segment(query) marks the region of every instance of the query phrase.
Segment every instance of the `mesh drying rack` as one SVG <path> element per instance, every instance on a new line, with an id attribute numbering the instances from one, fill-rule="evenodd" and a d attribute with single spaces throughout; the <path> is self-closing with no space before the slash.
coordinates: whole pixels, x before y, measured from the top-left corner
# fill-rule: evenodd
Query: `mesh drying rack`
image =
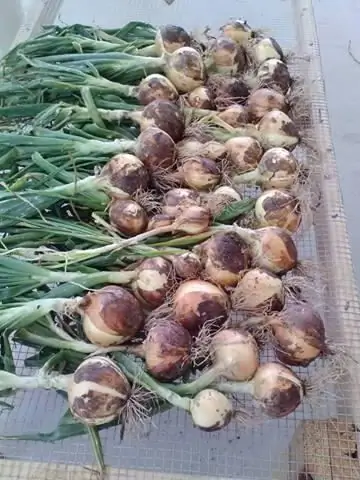
<path id="1" fill-rule="evenodd" d="M 163 0 L 104 0 L 100 2 L 85 0 L 27 0 L 25 21 L 16 35 L 15 43 L 37 33 L 43 24 L 58 23 L 73 23 L 94 24 L 110 28 L 137 19 L 155 24 L 176 23 L 190 30 L 206 26 L 217 28 L 230 17 L 243 17 L 256 27 L 267 27 L 280 44 L 297 53 L 296 68 L 306 81 L 306 93 L 311 102 L 310 126 L 315 136 L 320 167 L 315 179 L 321 188 L 321 199 L 314 215 L 314 227 L 297 238 L 301 258 L 310 258 L 319 266 L 326 279 L 321 300 L 328 335 L 348 348 L 356 360 L 360 361 L 360 304 L 354 278 L 345 217 L 334 156 L 321 71 L 320 55 L 311 0 L 271 0 L 264 2 L 249 0 L 224 0 L 220 2 L 201 0 L 175 0 L 170 6 Z M 156 416 L 152 425 L 140 432 L 126 435 L 121 442 L 118 429 L 111 429 L 102 434 L 109 480 L 122 479 L 184 480 L 188 479 L 291 480 L 360 480 L 360 462 L 357 457 L 357 429 L 360 425 L 360 371 L 354 370 L 352 379 L 342 377 L 326 400 L 299 407 L 294 414 L 279 421 L 274 420 L 258 425 L 233 425 L 223 432 L 209 434 L 195 430 L 186 416 L 175 410 Z M 91 467 L 93 460 L 90 445 L 86 437 L 77 438 L 49 444 L 31 442 L 0 441 L 0 480 L 7 480 L 96 480 L 96 474 L 83 466 Z M 52 431 L 66 404 L 55 392 L 18 393 L 13 399 L 14 410 L 0 412 L 0 434 L 15 435 L 27 432 Z M 18 373 L 28 373 L 22 364 L 27 353 L 24 349 L 17 352 Z"/>

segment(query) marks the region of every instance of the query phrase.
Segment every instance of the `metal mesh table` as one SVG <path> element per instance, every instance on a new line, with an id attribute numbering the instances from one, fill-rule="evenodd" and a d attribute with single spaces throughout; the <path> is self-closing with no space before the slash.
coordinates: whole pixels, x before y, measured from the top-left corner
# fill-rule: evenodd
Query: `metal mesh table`
<path id="1" fill-rule="evenodd" d="M 350 349 L 356 360 L 360 359 L 360 331 L 358 325 L 360 306 L 353 272 L 345 218 L 333 150 L 321 72 L 320 58 L 311 0 L 274 0 L 264 3 L 251 0 L 224 0 L 217 2 L 177 0 L 169 7 L 163 0 L 101 0 L 103 2 L 44 0 L 36 2 L 27 16 L 27 24 L 22 26 L 15 41 L 20 41 L 37 32 L 42 24 L 57 23 L 74 23 L 95 24 L 111 28 L 135 19 L 155 24 L 176 23 L 190 29 L 207 26 L 217 28 L 230 17 L 245 17 L 252 26 L 268 28 L 281 45 L 297 53 L 295 67 L 306 81 L 307 95 L 311 102 L 311 129 L 314 134 L 320 168 L 314 173 L 314 178 L 321 187 L 321 202 L 314 214 L 314 228 L 296 238 L 301 258 L 312 259 L 326 280 L 323 286 L 321 304 L 329 336 Z M 186 415 L 174 409 L 167 413 L 155 416 L 152 425 L 138 432 L 128 433 L 121 442 L 118 429 L 111 429 L 102 434 L 107 464 L 111 466 L 109 479 L 158 479 L 217 478 L 297 480 L 301 479 L 343 480 L 360 478 L 360 466 L 357 457 L 355 424 L 360 426 L 360 374 L 355 368 L 352 379 L 342 378 L 327 397 L 320 402 L 306 402 L 292 415 L 283 419 L 245 426 L 234 423 L 227 430 L 210 434 L 196 430 Z M 28 442 L 0 441 L 0 479 L 96 479 L 96 474 L 82 467 L 93 463 L 91 449 L 85 436 L 50 444 Z M 20 392 L 14 398 L 14 410 L 0 414 L 0 432 L 8 435 L 52 430 L 67 404 L 53 392 Z M 26 373 L 22 363 L 27 351 L 21 349 L 17 351 L 18 373 Z"/>

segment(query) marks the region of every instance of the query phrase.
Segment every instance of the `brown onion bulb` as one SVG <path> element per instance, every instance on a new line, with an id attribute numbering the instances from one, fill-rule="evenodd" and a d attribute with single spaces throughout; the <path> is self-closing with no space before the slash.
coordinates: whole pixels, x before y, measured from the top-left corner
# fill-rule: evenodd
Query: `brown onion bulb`
<path id="1" fill-rule="evenodd" d="M 240 46 L 235 41 L 228 37 L 224 36 L 216 39 L 210 47 L 210 55 L 212 62 L 212 64 L 215 68 L 217 72 L 225 74 L 234 74 L 243 71 L 246 66 L 246 60 L 244 52 Z"/>
<path id="2" fill-rule="evenodd" d="M 287 230 L 292 233 L 297 231 L 300 225 L 302 219 L 299 201 L 296 197 L 284 191 L 273 189 L 272 190 L 268 190 L 261 194 L 256 201 L 255 208 L 255 216 L 261 227 L 272 226 L 276 226 Z"/>
<path id="3" fill-rule="evenodd" d="M 273 273 L 255 267 L 244 274 L 237 284 L 231 295 L 232 304 L 234 309 L 246 312 L 259 313 L 267 313 L 281 310 L 285 302 L 285 289 L 281 279 Z"/>
<path id="4" fill-rule="evenodd" d="M 278 59 L 284 62 L 284 55 L 282 50 L 280 46 L 275 39 L 271 37 L 265 38 L 258 38 L 254 39 L 251 53 L 253 58 L 258 65 L 262 64 L 265 61 L 271 59 Z"/>
<path id="5" fill-rule="evenodd" d="M 175 101 L 178 99 L 179 95 L 174 85 L 164 76 L 160 74 L 154 73 L 144 78 L 140 83 L 137 90 L 137 99 L 141 105 L 146 105 L 150 103 L 155 100 L 160 100 Z"/>
<path id="6" fill-rule="evenodd" d="M 208 80 L 207 85 L 213 93 L 215 99 L 215 103 L 218 109 L 225 108 L 229 107 L 235 103 L 240 104 L 245 104 L 250 92 L 249 88 L 244 81 L 238 78 L 229 77 L 214 75 Z"/>
<path id="7" fill-rule="evenodd" d="M 288 105 L 286 99 L 284 95 L 274 90 L 267 88 L 260 88 L 251 93 L 247 101 L 247 109 L 250 121 L 257 122 L 268 112 L 275 109 L 280 110 L 284 112 L 288 112 Z"/>
<path id="8" fill-rule="evenodd" d="M 133 155 L 129 154 L 123 154 L 123 153 L 114 156 L 103 168 L 101 172 L 101 177 L 107 177 L 111 185 L 117 189 L 124 192 L 124 194 L 132 195 L 139 190 L 146 190 L 150 180 L 149 174 L 145 166 L 140 159 Z"/>
<path id="9" fill-rule="evenodd" d="M 144 321 L 144 314 L 138 301 L 132 294 L 122 287 L 109 285 L 98 290 L 87 293 L 81 302 L 79 307 L 83 320 L 83 327 L 84 333 L 90 342 L 104 347 L 122 343 L 132 338 L 142 326 Z"/>
<path id="10" fill-rule="evenodd" d="M 204 197 L 204 203 L 211 213 L 214 218 L 221 213 L 227 206 L 235 202 L 241 201 L 242 199 L 241 195 L 237 191 L 232 188 L 228 186 L 220 186 L 213 191 L 208 194 Z"/>
<path id="11" fill-rule="evenodd" d="M 144 342 L 144 355 L 147 369 L 152 376 L 157 379 L 163 381 L 172 381 L 180 377 L 187 371 L 191 364 L 191 348 L 192 342 L 190 334 L 183 326 L 176 322 L 171 320 L 166 320 L 155 324 L 150 328 L 148 333 Z"/>
<path id="12" fill-rule="evenodd" d="M 226 320 L 230 312 L 230 305 L 228 297 L 223 290 L 208 282 L 200 280 L 190 280 L 181 284 L 175 293 L 173 301 L 174 315 L 174 319 L 181 324 L 192 333 L 197 333 L 206 322 L 213 322 L 217 325 L 223 324 Z"/>
<path id="13" fill-rule="evenodd" d="M 136 270 L 137 275 L 132 285 L 133 290 L 137 297 L 149 308 L 156 308 L 164 303 L 170 291 L 174 284 L 174 279 L 173 270 L 171 262 L 161 257 L 153 257 L 143 260 Z"/>
<path id="14" fill-rule="evenodd" d="M 268 59 L 259 66 L 257 73 L 257 77 L 262 87 L 278 90 L 284 94 L 287 93 L 292 83 L 292 79 L 290 73 L 286 64 L 278 59 Z"/>
<path id="15" fill-rule="evenodd" d="M 199 192 L 190 189 L 180 188 L 170 189 L 164 196 L 163 201 L 164 206 L 162 208 L 163 213 L 174 217 L 178 216 L 183 210 L 187 208 L 191 205 L 200 205 L 200 196 Z"/>
<path id="16" fill-rule="evenodd" d="M 198 156 L 186 159 L 183 160 L 181 167 L 182 176 L 187 186 L 196 190 L 209 190 L 215 186 L 220 182 L 221 176 L 220 170 L 215 162 L 207 158 Z"/>
<path id="17" fill-rule="evenodd" d="M 128 236 L 135 236 L 145 231 L 148 224 L 148 219 L 146 211 L 136 202 L 132 200 L 112 200 L 109 211 L 109 217 L 111 225 L 115 227 L 120 232 Z"/>
<path id="18" fill-rule="evenodd" d="M 180 93 L 185 93 L 193 91 L 196 88 L 204 84 L 206 77 L 206 69 L 200 53 L 190 47 L 185 46 L 178 49 L 173 53 L 167 57 L 167 63 L 165 67 L 165 71 L 166 75 Z"/>
<path id="19" fill-rule="evenodd" d="M 280 364 L 273 362 L 263 364 L 259 367 L 253 379 L 254 389 L 253 395 L 263 410 L 269 417 L 276 418 L 280 418 L 290 414 L 299 406 L 305 394 L 303 382 L 288 368 Z"/>
<path id="20" fill-rule="evenodd" d="M 223 287 L 228 287 L 235 286 L 238 282 L 240 277 L 250 266 L 251 259 L 248 246 L 239 236 L 231 232 L 219 233 L 214 235 L 207 241 L 200 245 L 201 256 L 204 267 L 204 273 L 207 279 L 214 283 Z"/>
<path id="21" fill-rule="evenodd" d="M 68 400 L 70 409 L 74 417 L 87 425 L 92 426 L 102 425 L 110 422 L 120 417 L 130 397 L 131 389 L 129 382 L 119 366 L 107 357 L 95 356 L 86 359 L 77 367 L 69 383 L 68 390 Z"/>
<path id="22" fill-rule="evenodd" d="M 178 155 L 180 159 L 185 159 L 190 157 L 199 156 L 207 158 L 215 161 L 223 158 L 226 153 L 226 149 L 225 145 L 219 142 L 212 140 L 208 140 L 204 139 L 204 141 L 198 139 L 193 137 L 189 137 L 184 139 L 177 144 Z"/>
<path id="23" fill-rule="evenodd" d="M 161 213 L 160 214 L 156 214 L 152 216 L 149 220 L 147 229 L 148 231 L 156 229 L 163 227 L 172 225 L 176 217 Z"/>
<path id="24" fill-rule="evenodd" d="M 263 149 L 258 141 L 251 137 L 235 137 L 228 140 L 225 144 L 229 155 L 229 159 L 234 167 L 235 172 L 238 173 L 245 172 L 249 170 L 253 170 L 258 164 L 261 158 L 263 153 Z"/>
<path id="25" fill-rule="evenodd" d="M 223 197 L 226 205 L 227 204 L 228 204 L 236 202 L 243 200 L 242 199 L 241 195 L 233 188 L 225 185 L 223 186 L 217 187 L 211 194 L 212 197 L 216 196 Z"/>
<path id="26" fill-rule="evenodd" d="M 182 47 L 191 45 L 191 38 L 189 34 L 181 27 L 176 25 L 169 25 L 171 24 L 160 27 L 158 30 L 155 37 L 155 45 L 157 53 L 160 57 L 164 52 L 172 53 Z"/>
<path id="27" fill-rule="evenodd" d="M 141 131 L 145 130 L 149 127 L 155 127 L 167 133 L 172 138 L 175 143 L 182 139 L 185 129 L 185 121 L 183 113 L 179 107 L 172 102 L 165 100 L 154 100 L 146 106 L 141 113 L 140 122 Z M 133 115 L 136 112 L 132 112 Z"/>
<path id="28" fill-rule="evenodd" d="M 187 100 L 190 106 L 194 108 L 201 109 L 211 110 L 214 108 L 213 97 L 212 92 L 205 86 L 199 86 L 189 93 L 187 97 Z"/>
<path id="29" fill-rule="evenodd" d="M 222 31 L 224 35 L 230 38 L 238 44 L 243 46 L 247 46 L 249 41 L 253 37 L 253 32 L 249 25 L 248 25 L 246 21 L 238 19 L 238 20 L 232 21 L 228 23 L 221 27 L 221 32 Z"/>
<path id="30" fill-rule="evenodd" d="M 136 155 L 145 165 L 151 172 L 161 169 L 166 169 L 173 166 L 176 162 L 177 151 L 175 143 L 169 134 L 157 127 L 149 127 L 141 132 L 136 143 Z"/>
<path id="31" fill-rule="evenodd" d="M 248 121 L 248 115 L 247 108 L 242 105 L 235 104 L 228 107 L 224 110 L 218 113 L 217 117 L 229 125 L 235 128 L 247 123 Z"/>
<path id="32" fill-rule="evenodd" d="M 190 205 L 179 214 L 175 221 L 173 225 L 173 230 L 188 234 L 189 235 L 195 235 L 208 231 L 211 221 L 211 214 L 208 208 L 195 205 Z"/>
<path id="33" fill-rule="evenodd" d="M 171 259 L 175 272 L 177 276 L 183 279 L 193 279 L 198 277 L 200 273 L 202 268 L 201 261 L 198 255 L 191 252 L 187 252 L 182 254 L 172 256 Z"/>
<path id="34" fill-rule="evenodd" d="M 258 124 L 257 127 L 262 136 L 262 144 L 265 149 L 276 147 L 280 147 L 292 150 L 297 146 L 300 141 L 300 134 L 294 123 L 284 112 L 274 109 L 264 115 Z"/>
<path id="35" fill-rule="evenodd" d="M 290 365 L 306 367 L 314 360 L 329 350 L 326 344 L 326 339 L 324 323 L 321 317 L 309 303 L 287 302 L 285 309 L 277 315 L 272 318 L 270 324 L 275 342 L 275 353 L 280 362 Z"/>

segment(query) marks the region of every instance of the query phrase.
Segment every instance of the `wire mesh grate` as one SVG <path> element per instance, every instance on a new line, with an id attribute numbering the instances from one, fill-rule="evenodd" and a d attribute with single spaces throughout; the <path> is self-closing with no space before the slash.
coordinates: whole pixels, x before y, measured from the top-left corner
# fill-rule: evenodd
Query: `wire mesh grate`
<path id="1" fill-rule="evenodd" d="M 187 415 L 175 409 L 154 417 L 151 423 L 138 431 L 127 433 L 121 442 L 119 429 L 113 428 L 101 433 L 107 464 L 114 468 L 109 471 L 109 479 L 156 479 L 217 478 L 299 480 L 313 474 L 314 478 L 343 480 L 360 479 L 360 466 L 357 458 L 356 435 L 353 421 L 360 425 L 359 397 L 355 385 L 360 382 L 344 378 L 333 388 L 330 384 L 327 398 L 304 403 L 291 415 L 283 419 L 245 425 L 234 422 L 224 431 L 208 434 L 195 429 Z M 273 0 L 267 8 L 249 0 L 224 0 L 210 5 L 205 1 L 176 0 L 170 7 L 162 0 L 144 0 L 128 1 L 103 0 L 100 5 L 94 2 L 66 0 L 62 2 L 44 2 L 47 14 L 58 9 L 56 22 L 69 24 L 74 23 L 95 24 L 111 28 L 135 19 L 155 24 L 176 23 L 190 30 L 208 25 L 217 28 L 230 17 L 244 17 L 253 26 L 268 29 L 281 45 L 298 53 L 293 66 L 306 80 L 307 93 L 311 102 L 311 127 L 321 162 L 321 169 L 313 176 L 321 187 L 321 203 L 314 215 L 314 229 L 298 234 L 296 239 L 301 259 L 311 259 L 327 280 L 322 286 L 321 304 L 330 338 L 348 347 L 355 357 L 360 349 L 360 330 L 357 325 L 360 310 L 357 291 L 354 281 L 344 213 L 340 194 L 321 75 L 320 60 L 311 0 Z M 85 436 L 49 444 L 1 440 L 0 479 L 96 479 L 94 472 L 76 466 L 90 465 L 94 463 L 90 446 Z M 67 402 L 53 392 L 17 392 L 12 401 L 15 408 L 0 415 L 0 429 L 3 435 L 14 435 L 32 432 L 51 432 L 65 408 Z M 23 366 L 23 360 L 30 354 L 24 347 L 16 348 L 18 373 L 25 374 L 31 372 Z M 311 370 L 295 369 L 301 376 L 311 375 Z M 49 23 L 53 20 L 43 15 L 41 23 Z M 304 151 L 297 149 L 295 154 L 304 159 Z M 241 398 L 241 404 L 250 407 L 246 399 Z M 263 354 L 269 360 L 272 354 L 268 351 Z"/>

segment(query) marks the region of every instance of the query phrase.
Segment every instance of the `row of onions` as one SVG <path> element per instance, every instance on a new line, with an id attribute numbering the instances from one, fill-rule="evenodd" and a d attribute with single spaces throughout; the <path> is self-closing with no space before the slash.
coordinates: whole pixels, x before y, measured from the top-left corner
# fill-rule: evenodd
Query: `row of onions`
<path id="1" fill-rule="evenodd" d="M 135 410 L 144 414 L 141 401 L 147 391 L 165 404 L 189 411 L 194 425 L 207 431 L 220 430 L 239 415 L 230 395 L 247 394 L 266 417 L 279 418 L 293 413 L 306 397 L 311 385 L 291 369 L 337 353 L 326 338 L 323 319 L 308 300 L 308 266 L 299 257 L 293 235 L 306 227 L 309 208 L 304 199 L 310 187 L 309 165 L 299 158 L 297 145 L 305 142 L 298 124 L 302 106 L 300 82 L 291 77 L 287 59 L 278 43 L 240 20 L 223 25 L 219 37 L 203 36 L 196 38 L 178 26 L 168 25 L 157 29 L 135 21 L 117 30 L 102 30 L 80 25 L 48 28 L 39 36 L 19 45 L 2 59 L 1 114 L 8 127 L 0 132 L 0 163 L 2 174 L 0 197 L 0 225 L 3 232 L 0 260 L 1 303 L 0 329 L 5 337 L 38 350 L 36 376 L 22 377 L 9 370 L 0 372 L 0 390 L 51 388 L 67 392 L 70 409 L 75 418 L 89 427 L 104 427 Z M 272 362 L 259 361 L 264 347 L 273 350 Z"/>

